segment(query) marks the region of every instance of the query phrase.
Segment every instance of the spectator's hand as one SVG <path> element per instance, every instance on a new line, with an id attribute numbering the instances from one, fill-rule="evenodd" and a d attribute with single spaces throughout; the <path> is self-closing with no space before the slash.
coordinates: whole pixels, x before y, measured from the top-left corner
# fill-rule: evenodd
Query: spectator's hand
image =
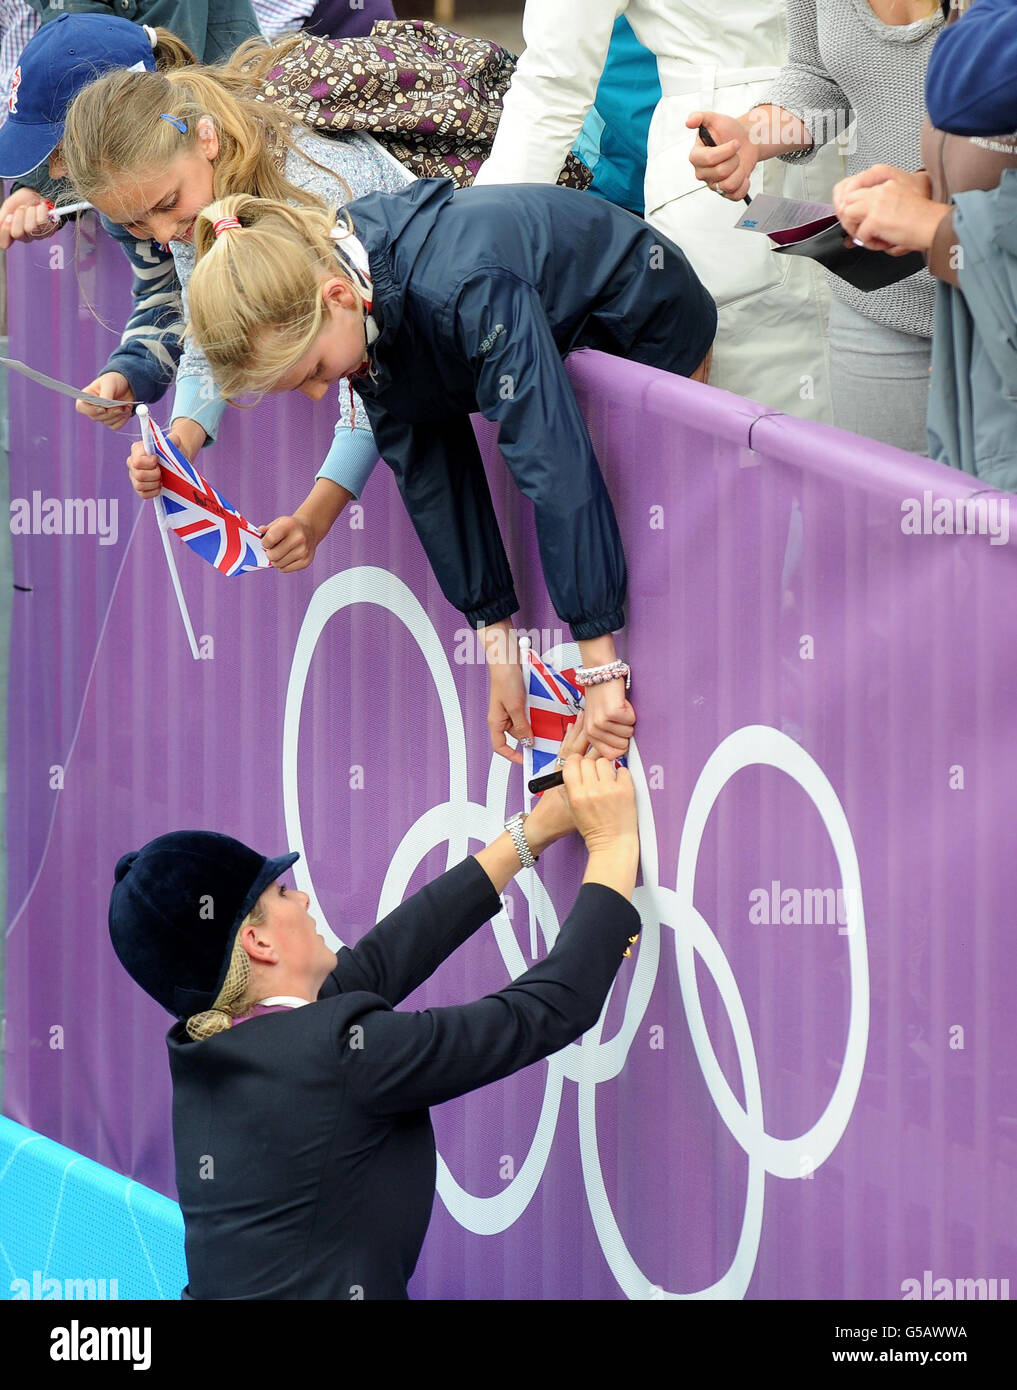
<path id="1" fill-rule="evenodd" d="M 862 172 L 842 180 L 834 186 L 832 197 L 834 209 L 847 235 L 847 244 L 853 244 L 853 239 L 858 236 L 861 208 L 852 204 L 852 196 L 860 190 L 872 188 L 888 183 L 893 183 L 921 198 L 931 199 L 931 178 L 925 170 L 911 173 L 887 164 L 877 164 Z M 888 247 L 874 247 L 873 249 L 891 249 Z"/>
<path id="2" fill-rule="evenodd" d="M 59 224 L 49 220 L 50 203 L 32 188 L 21 188 L 9 196 L 0 206 L 0 250 L 7 250 L 14 241 L 41 239 L 50 236 L 58 230 Z"/>
<path id="3" fill-rule="evenodd" d="M 697 177 L 730 200 L 736 201 L 747 196 L 751 175 L 758 161 L 760 147 L 752 140 L 749 128 L 735 118 L 713 111 L 699 111 L 690 114 L 685 124 L 689 128 L 697 130 L 704 124 L 716 143 L 714 147 L 707 146 L 698 138 L 690 154 L 690 160 Z"/>
<path id="4" fill-rule="evenodd" d="M 488 721 L 492 747 L 497 754 L 516 764 L 523 764 L 523 755 L 520 749 L 513 750 L 507 745 L 506 734 L 510 734 L 518 740 L 532 737 L 532 730 L 527 720 L 525 688 L 521 665 L 517 662 L 494 662 L 489 660 L 490 682 L 490 699 Z"/>
<path id="5" fill-rule="evenodd" d="M 121 400 L 125 402 L 124 406 L 119 408 L 95 406 L 81 400 L 76 401 L 75 406 L 77 412 L 116 431 L 122 428 L 132 416 L 134 400 L 133 393 L 127 380 L 120 372 L 106 372 L 83 388 L 86 393 L 114 400 Z"/>
<path id="6" fill-rule="evenodd" d="M 920 196 L 931 197 L 931 176 L 924 170 L 912 173 L 887 164 L 876 164 L 861 172 L 841 180 L 834 186 L 832 197 L 833 207 L 843 223 L 844 198 L 860 189 L 873 187 L 889 182 L 896 183 Z"/>
<path id="7" fill-rule="evenodd" d="M 627 697 L 624 679 L 619 678 L 589 686 L 585 691 L 586 731 L 599 756 L 614 760 L 622 757 L 627 753 L 636 718 L 634 709 Z"/>
<path id="8" fill-rule="evenodd" d="M 299 515 L 279 517 L 262 530 L 262 538 L 270 563 L 282 572 L 296 572 L 309 566 L 314 557 L 317 541 L 311 526 Z"/>
<path id="9" fill-rule="evenodd" d="M 896 181 L 888 181 L 873 187 L 856 189 L 842 198 L 846 227 L 853 227 L 852 238 L 871 250 L 884 250 L 897 257 L 915 250 L 925 252 L 930 249 L 941 219 L 950 211 L 948 205 L 932 202 L 928 196 L 916 194 L 911 187 Z"/>
<path id="10" fill-rule="evenodd" d="M 590 855 L 614 851 L 638 842 L 637 816 L 634 786 L 628 768 L 615 769 L 611 760 L 582 757 L 575 754 L 569 757 L 564 770 L 564 783 L 571 811 L 576 825 L 583 837 Z"/>

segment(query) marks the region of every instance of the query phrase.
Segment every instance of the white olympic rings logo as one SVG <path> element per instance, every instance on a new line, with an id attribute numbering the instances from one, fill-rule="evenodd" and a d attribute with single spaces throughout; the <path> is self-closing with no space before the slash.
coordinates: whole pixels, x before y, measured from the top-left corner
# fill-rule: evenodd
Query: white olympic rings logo
<path id="1" fill-rule="evenodd" d="M 746 725 L 725 738 L 707 761 L 690 796 L 680 842 L 675 889 L 661 887 L 653 811 L 635 740 L 630 745 L 629 764 L 636 788 L 643 883 L 633 899 L 643 925 L 621 1025 L 613 1038 L 601 1040 L 607 1003 L 598 1023 L 577 1043 L 548 1058 L 544 1098 L 530 1150 L 513 1178 L 495 1195 L 481 1198 L 464 1190 L 438 1154 L 437 1189 L 450 1214 L 468 1231 L 488 1236 L 504 1231 L 522 1215 L 537 1189 L 550 1155 L 565 1079 L 577 1082 L 580 1152 L 590 1211 L 605 1258 L 624 1293 L 631 1298 L 743 1298 L 755 1267 L 761 1237 L 765 1175 L 799 1179 L 805 1155 L 814 1171 L 831 1155 L 848 1126 L 861 1082 L 869 1029 L 869 979 L 863 905 L 857 856 L 844 810 L 823 771 L 800 746 L 774 728 Z M 722 788 L 736 772 L 758 763 L 775 767 L 797 781 L 819 812 L 831 839 L 845 892 L 851 1000 L 847 1040 L 839 1077 L 824 1112 L 810 1129 L 795 1138 L 780 1139 L 766 1132 L 756 1052 L 738 985 L 717 938 L 692 903 L 696 862 L 709 814 Z M 697 1059 L 717 1111 L 749 1160 L 743 1224 L 732 1264 L 718 1282 L 692 1293 L 668 1293 L 651 1282 L 630 1256 L 607 1195 L 597 1145 L 595 1093 L 597 1085 L 619 1075 L 648 1005 L 659 966 L 661 925 L 673 929 L 679 983 Z M 313 593 L 297 639 L 287 692 L 283 731 L 283 795 L 288 845 L 302 854 L 293 871 L 327 940 L 339 946 L 316 897 L 304 847 L 299 809 L 297 759 L 301 710 L 311 660 L 324 628 L 335 614 L 354 604 L 375 604 L 397 616 L 417 643 L 434 680 L 445 723 L 449 753 L 449 800 L 430 809 L 407 831 L 391 859 L 380 894 L 378 919 L 401 903 L 412 875 L 426 853 L 447 841 L 449 868 L 466 857 L 470 838 L 493 839 L 503 828 L 511 764 L 492 754 L 485 805 L 468 801 L 464 726 L 451 665 L 426 612 L 406 584 L 384 569 L 361 565 L 332 576 Z M 712 975 L 733 1031 L 746 1104 L 740 1104 L 723 1074 L 708 1034 L 695 976 L 696 954 Z M 517 884 L 526 893 L 532 879 L 534 911 L 548 949 L 555 943 L 559 924 L 550 897 L 533 874 Z M 510 979 L 529 968 L 504 911 L 491 924 Z"/>

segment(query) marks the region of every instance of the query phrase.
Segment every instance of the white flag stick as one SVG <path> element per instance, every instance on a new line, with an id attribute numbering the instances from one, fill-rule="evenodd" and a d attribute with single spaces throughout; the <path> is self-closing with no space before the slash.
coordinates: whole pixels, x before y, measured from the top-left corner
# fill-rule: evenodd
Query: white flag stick
<path id="1" fill-rule="evenodd" d="M 191 650 L 192 656 L 195 660 L 201 659 L 186 604 L 183 596 L 168 529 L 168 519 L 161 494 L 154 498 L 155 508 L 166 560 L 175 594 Z M 135 412 L 141 427 L 142 437 L 147 453 L 156 454 L 154 437 L 147 405 L 139 403 Z"/>
<path id="2" fill-rule="evenodd" d="M 535 903 L 536 891 L 538 882 L 535 868 L 530 868 L 530 891 L 528 897 L 528 913 L 530 936 L 530 960 L 537 960 L 538 950 L 537 925 Z M 524 809 L 527 816 L 530 812 L 532 799 L 529 790 L 529 782 L 533 776 L 533 749 L 524 745 L 522 750 L 523 754 L 523 787 Z M 531 641 L 524 634 L 519 640 L 520 662 L 522 669 L 525 690 L 528 696 L 529 685 Z"/>
<path id="3" fill-rule="evenodd" d="M 53 222 L 58 222 L 64 217 L 90 209 L 94 206 L 87 200 L 72 203 L 57 207 L 52 208 L 48 214 L 48 219 Z"/>

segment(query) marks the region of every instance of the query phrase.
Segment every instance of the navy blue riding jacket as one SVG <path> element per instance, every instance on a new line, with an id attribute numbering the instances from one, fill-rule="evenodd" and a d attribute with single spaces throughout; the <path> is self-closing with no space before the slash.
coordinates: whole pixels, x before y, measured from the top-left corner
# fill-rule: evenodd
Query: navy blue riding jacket
<path id="1" fill-rule="evenodd" d="M 203 1042 L 194 1042 L 178 1022 L 167 1038 L 172 1077 L 176 1179 L 184 1220 L 189 1299 L 404 1299 L 428 1226 L 435 1192 L 436 1152 L 429 1108 L 487 1085 L 558 1051 L 595 1023 L 629 943 L 640 932 L 639 914 L 624 897 L 602 884 L 584 883 L 549 955 L 501 990 L 466 1004 L 412 1011 L 394 1008 L 501 908 L 501 902 L 484 870 L 472 856 L 409 898 L 351 947 L 343 947 L 314 1004 L 251 1018 Z"/>
<path id="2" fill-rule="evenodd" d="M 594 348 L 687 376 L 697 369 L 715 338 L 717 308 L 678 247 L 632 214 L 585 194 L 557 187 L 520 185 L 456 189 L 446 180 L 421 180 L 396 193 L 367 195 L 346 208 L 369 256 L 379 337 L 371 350 L 371 374 L 356 378 L 382 457 L 394 471 L 406 506 L 444 593 L 474 627 L 500 621 L 519 608 L 469 413 L 477 411 L 499 425 L 499 446 L 519 488 L 533 502 L 545 580 L 554 608 L 579 641 L 623 627 L 627 569 L 615 514 L 562 360 L 574 348 Z"/>

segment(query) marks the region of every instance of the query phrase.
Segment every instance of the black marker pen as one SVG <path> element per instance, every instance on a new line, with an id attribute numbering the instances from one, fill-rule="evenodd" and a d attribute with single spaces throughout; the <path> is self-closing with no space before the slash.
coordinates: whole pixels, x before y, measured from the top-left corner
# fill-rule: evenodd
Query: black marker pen
<path id="1" fill-rule="evenodd" d="M 699 127 L 699 137 L 703 144 L 712 148 L 716 148 L 716 143 L 706 126 L 702 124 Z M 747 207 L 752 201 L 751 197 L 746 195 L 743 200 Z"/>

